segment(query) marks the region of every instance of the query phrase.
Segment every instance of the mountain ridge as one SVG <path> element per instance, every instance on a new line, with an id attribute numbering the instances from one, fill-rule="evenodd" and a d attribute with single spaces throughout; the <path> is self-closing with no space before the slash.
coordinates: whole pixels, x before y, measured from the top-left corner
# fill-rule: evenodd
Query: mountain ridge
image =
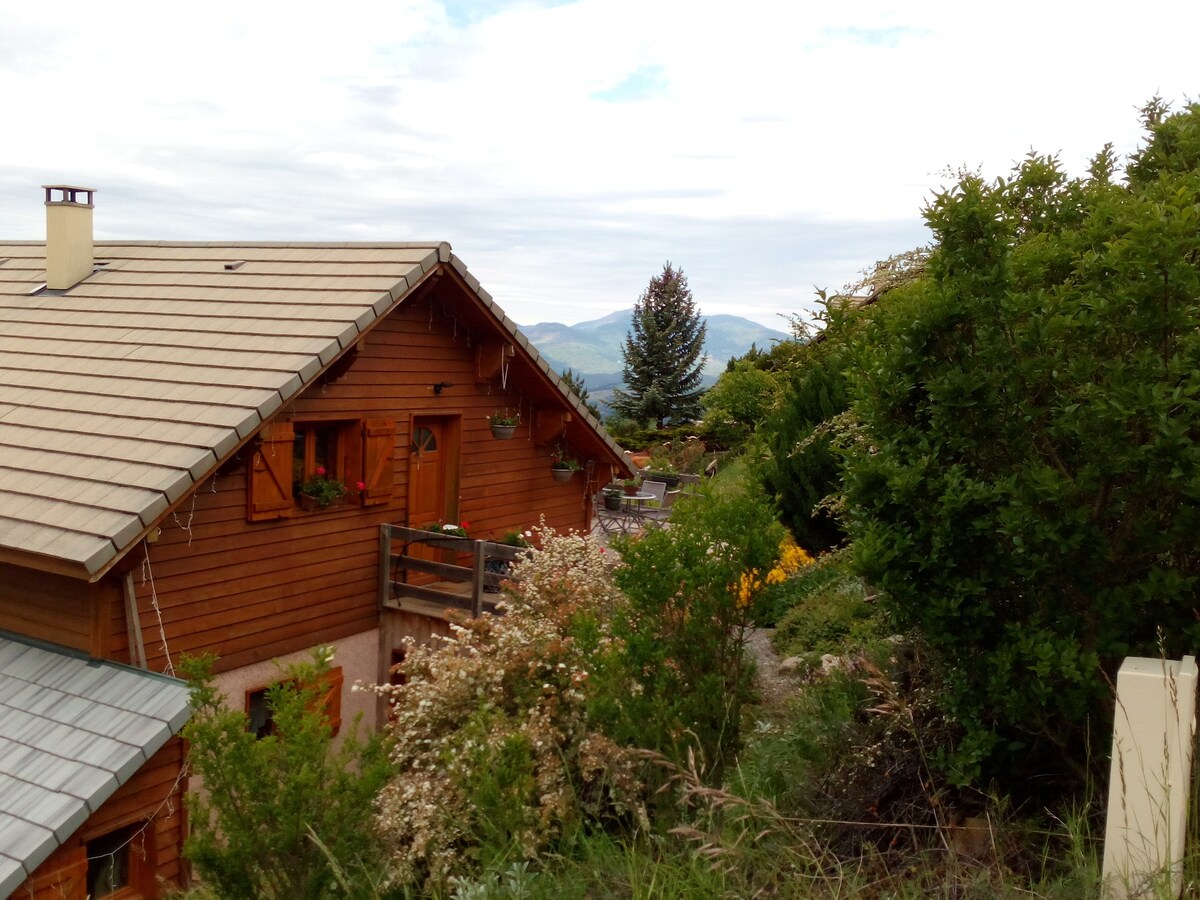
<path id="1" fill-rule="evenodd" d="M 569 367 L 583 380 L 590 393 L 605 391 L 622 383 L 623 358 L 622 351 L 627 334 L 632 330 L 633 308 L 613 312 L 601 318 L 571 325 L 555 322 L 543 322 L 519 328 L 558 373 Z M 743 355 L 754 345 L 767 350 L 773 342 L 792 339 L 789 334 L 734 315 L 701 316 L 707 325 L 704 353 L 707 358 L 703 371 L 703 383 L 712 384 L 724 369 L 729 359 Z"/>

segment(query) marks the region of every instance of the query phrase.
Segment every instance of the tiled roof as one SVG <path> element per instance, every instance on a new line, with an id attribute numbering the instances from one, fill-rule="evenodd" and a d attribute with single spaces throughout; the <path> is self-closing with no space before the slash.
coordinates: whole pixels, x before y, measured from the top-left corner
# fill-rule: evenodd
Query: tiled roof
<path id="1" fill-rule="evenodd" d="M 230 244 L 147 242 L 96 242 L 97 271 L 68 291 L 45 290 L 45 245 L 41 242 L 0 243 L 0 558 L 91 578 L 104 569 L 273 413 L 315 379 L 319 372 L 416 286 L 439 263 L 449 263 L 601 437 L 619 460 L 621 452 L 445 244 Z"/>
<path id="2" fill-rule="evenodd" d="M 99 242 L 94 253 L 101 268 L 69 291 L 38 291 L 45 278 L 45 247 L 41 242 L 0 245 L 0 548 L 52 557 L 88 576 L 99 571 L 283 404 L 440 261 L 449 260 L 448 245 L 230 245 Z"/>
<path id="3" fill-rule="evenodd" d="M 7 897 L 106 800 L 184 725 L 190 715 L 187 686 L 183 681 L 109 662 L 97 661 L 76 652 L 0 631 L 0 897 Z"/>

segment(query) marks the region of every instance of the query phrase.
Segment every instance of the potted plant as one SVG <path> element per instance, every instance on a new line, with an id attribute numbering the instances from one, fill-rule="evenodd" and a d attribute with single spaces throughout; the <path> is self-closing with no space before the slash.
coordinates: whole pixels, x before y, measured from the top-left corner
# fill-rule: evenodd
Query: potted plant
<path id="1" fill-rule="evenodd" d="M 470 523 L 464 521 L 458 524 L 437 522 L 428 524 L 422 526 L 421 530 L 437 533 L 444 537 L 448 537 L 469 538 L 468 528 Z"/>
<path id="2" fill-rule="evenodd" d="M 494 438 L 502 440 L 511 439 L 520 423 L 520 417 L 519 412 L 511 415 L 507 409 L 501 410 L 497 409 L 487 418 Z"/>
<path id="3" fill-rule="evenodd" d="M 611 511 L 619 511 L 621 507 L 622 488 L 613 487 L 607 487 L 602 490 L 605 509 Z"/>
<path id="4" fill-rule="evenodd" d="M 529 539 L 533 537 L 533 531 L 509 531 L 496 543 L 499 543 L 518 548 L 527 549 L 533 547 Z"/>
<path id="5" fill-rule="evenodd" d="M 565 451 L 561 446 L 555 450 L 552 457 L 551 470 L 552 477 L 557 481 L 566 482 L 570 480 L 574 473 L 582 469 L 581 464 L 573 458 L 566 455 Z"/>
<path id="6" fill-rule="evenodd" d="M 637 493 L 640 486 L 639 480 L 635 479 L 627 479 L 622 482 L 623 488 L 625 494 L 631 496 Z"/>
<path id="7" fill-rule="evenodd" d="M 324 467 L 318 466 L 312 478 L 300 485 L 299 493 L 302 507 L 309 510 L 327 508 L 333 505 L 340 505 L 347 492 L 343 482 L 327 477 L 327 471 Z"/>
<path id="8" fill-rule="evenodd" d="M 484 562 L 484 571 L 502 577 L 508 577 L 512 570 L 512 564 L 508 559 L 499 557 L 487 557 Z M 532 532 L 510 531 L 494 542 L 517 548 L 526 549 L 532 547 L 527 538 L 532 536 Z M 487 593 L 499 593 L 500 587 L 496 585 L 485 583 L 482 590 Z"/>
<path id="9" fill-rule="evenodd" d="M 670 488 L 678 486 L 680 480 L 678 469 L 669 459 L 662 457 L 652 457 L 648 465 L 645 477 L 649 480 L 664 483 Z"/>

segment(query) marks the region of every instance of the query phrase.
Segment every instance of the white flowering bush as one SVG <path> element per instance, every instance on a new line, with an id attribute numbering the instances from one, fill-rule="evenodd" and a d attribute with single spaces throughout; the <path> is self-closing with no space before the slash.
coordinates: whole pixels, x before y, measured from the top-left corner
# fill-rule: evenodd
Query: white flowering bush
<path id="1" fill-rule="evenodd" d="M 419 885 L 436 889 L 504 858 L 535 859 L 571 827 L 586 822 L 645 821 L 633 755 L 594 729 L 589 716 L 589 696 L 596 673 L 620 655 L 608 627 L 625 606 L 624 596 L 613 584 L 604 550 L 591 540 L 542 528 L 538 536 L 541 548 L 516 565 L 501 614 L 457 622 L 451 636 L 432 646 L 409 645 L 403 667 L 407 684 L 377 687 L 391 702 L 394 775 L 379 795 L 377 825 L 390 854 L 390 880 L 397 885 Z"/>

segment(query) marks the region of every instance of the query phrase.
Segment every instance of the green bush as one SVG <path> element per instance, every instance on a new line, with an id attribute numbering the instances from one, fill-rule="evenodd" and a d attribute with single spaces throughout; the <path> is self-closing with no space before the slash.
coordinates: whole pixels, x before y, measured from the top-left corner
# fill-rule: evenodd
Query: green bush
<path id="1" fill-rule="evenodd" d="M 338 750 L 331 745 L 332 733 L 320 700 L 327 688 L 321 680 L 332 656 L 319 652 L 312 664 L 289 666 L 267 696 L 275 726 L 274 733 L 258 739 L 250 730 L 245 712 L 228 708 L 212 679 L 212 658 L 185 658 L 180 666 L 192 684 L 193 717 L 185 727 L 190 771 L 203 779 L 203 793 L 187 796 L 191 830 L 183 851 L 220 897 L 309 898 L 329 896 L 337 892 L 337 871 L 361 873 L 382 868 L 382 849 L 371 826 L 375 799 L 389 772 L 385 745 L 379 735 L 360 743 L 352 733 L 344 737 Z"/>
<path id="2" fill-rule="evenodd" d="M 779 384 L 773 375 L 755 367 L 750 361 L 740 361 L 733 364 L 703 396 L 704 414 L 703 424 L 706 439 L 726 450 L 740 450 L 750 436 L 777 405 L 780 395 Z"/>
<path id="3" fill-rule="evenodd" d="M 862 581 L 853 577 L 841 576 L 829 580 L 823 587 L 808 591 L 781 619 L 773 637 L 776 648 L 785 655 L 815 654 L 817 661 L 824 654 L 844 655 L 859 652 L 886 635 L 879 608 L 868 600 Z"/>
<path id="4" fill-rule="evenodd" d="M 780 400 L 757 432 L 767 451 L 757 470 L 764 489 L 777 503 L 782 518 L 799 543 L 815 553 L 840 545 L 846 534 L 826 501 L 842 491 L 842 459 L 838 418 L 846 413 L 850 401 L 846 371 L 850 363 L 849 336 L 853 334 L 862 313 L 825 303 L 823 340 L 801 345 L 793 355 Z"/>
<path id="5" fill-rule="evenodd" d="M 989 183 L 971 174 L 932 200 L 925 216 L 938 241 L 925 276 L 889 295 L 862 338 L 853 371 L 855 410 L 867 432 L 869 451 L 857 456 L 846 474 L 855 559 L 863 575 L 883 589 L 902 625 L 919 627 L 948 673 L 947 703 L 968 734 L 946 763 L 961 782 L 996 776 L 1047 786 L 1054 775 L 1084 778 L 1093 747 L 1106 746 L 1112 717 L 1110 678 L 1123 656 L 1191 653 L 1199 639 L 1200 557 L 1195 551 L 1200 503 L 1200 105 L 1167 119 L 1158 103 L 1146 110 L 1147 146 L 1131 160 L 1128 183 L 1114 183 L 1112 154 L 1099 153 L 1087 179 L 1068 179 L 1054 160 L 1031 154 L 1010 176 Z"/>
<path id="6" fill-rule="evenodd" d="M 630 601 L 630 614 L 613 624 L 614 634 L 624 642 L 624 664 L 638 690 L 623 703 L 621 718 L 609 717 L 608 732 L 618 740 L 657 750 L 683 763 L 690 749 L 699 750 L 705 765 L 716 778 L 740 745 L 740 711 L 751 695 L 753 667 L 742 646 L 749 610 L 738 600 L 741 575 L 752 570 L 767 571 L 775 560 L 783 531 L 770 507 L 757 496 L 741 493 L 718 495 L 708 492 L 704 496 L 677 501 L 670 528 L 615 543 L 624 563 L 615 570 L 615 579 Z"/>

